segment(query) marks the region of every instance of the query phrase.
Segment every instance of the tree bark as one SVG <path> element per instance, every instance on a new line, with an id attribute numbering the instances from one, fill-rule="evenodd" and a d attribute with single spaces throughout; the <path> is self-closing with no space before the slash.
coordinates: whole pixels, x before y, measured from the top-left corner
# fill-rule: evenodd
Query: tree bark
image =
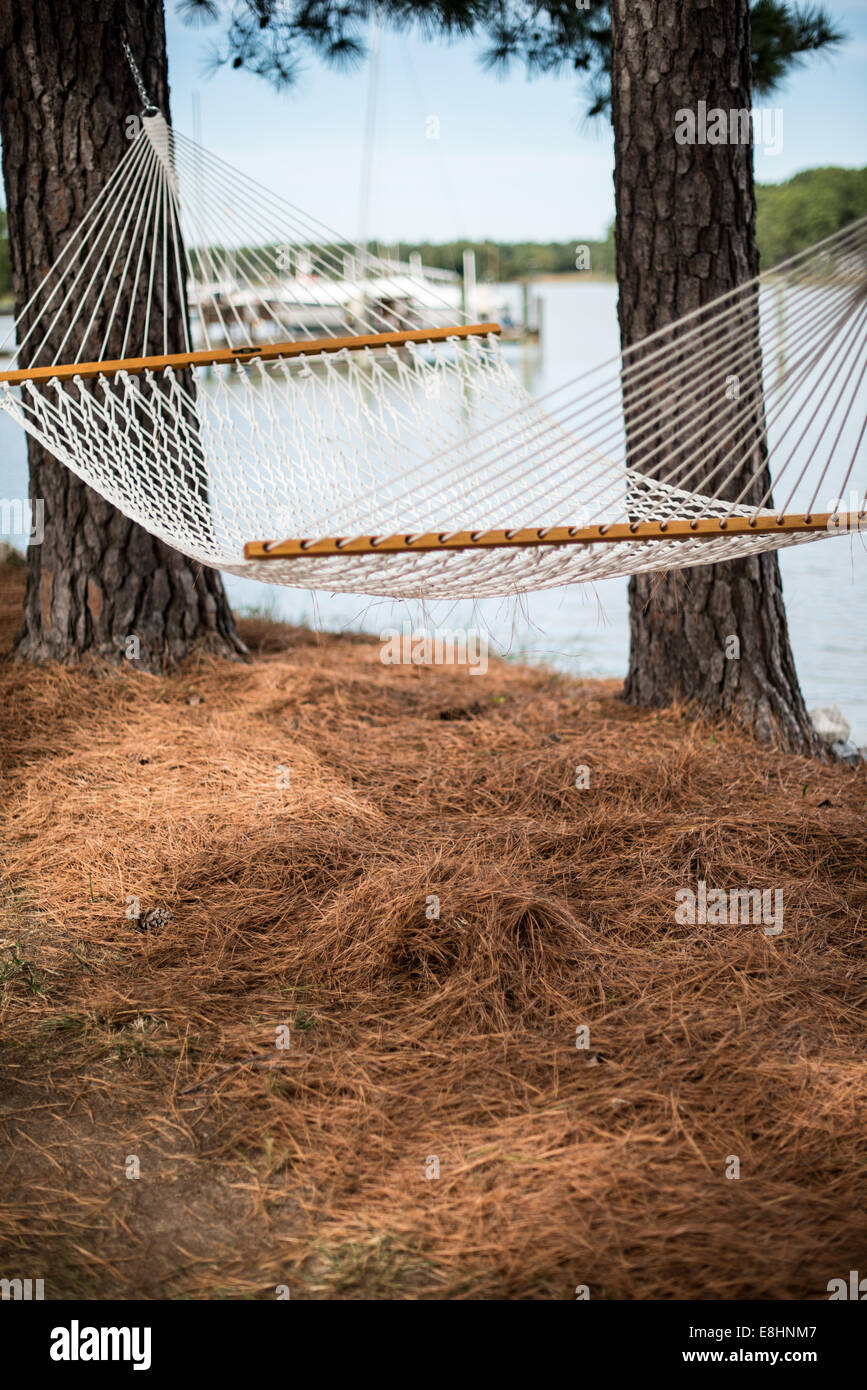
<path id="1" fill-rule="evenodd" d="M 143 107 L 120 43 L 125 33 L 152 101 L 169 118 L 169 98 L 163 0 L 8 0 L 0 9 L 0 130 L 16 311 L 20 313 L 128 148 L 125 121 Z M 44 503 L 44 540 L 29 547 L 24 626 L 16 648 L 20 658 L 76 664 L 88 655 L 119 663 L 138 649 L 136 664 L 151 671 L 173 666 L 198 647 L 229 657 L 244 654 L 219 574 L 187 559 L 125 517 L 28 437 L 31 499 Z M 187 307 L 175 283 L 163 286 L 160 266 L 154 287 L 155 303 L 166 296 L 177 334 L 168 351 L 183 350 L 182 327 Z M 107 344 L 106 357 L 120 357 L 126 305 Z M 70 321 L 61 318 L 41 360 L 52 361 Z"/>
<path id="2" fill-rule="evenodd" d="M 704 101 L 727 112 L 751 108 L 749 0 L 612 0 L 612 113 L 615 142 L 616 249 L 621 341 L 624 348 L 758 274 L 751 143 L 679 144 L 675 142 L 675 113 Z M 763 738 L 801 752 L 816 750 L 816 743 L 799 686 L 789 641 L 777 555 L 772 553 L 669 573 L 632 576 L 630 583 L 630 660 L 624 695 L 630 703 L 662 707 L 682 699 L 710 712 L 728 712 Z M 746 503 L 759 500 L 765 485 L 767 458 L 753 451 L 725 494 L 732 501 L 753 475 L 757 480 Z M 726 655 L 737 649 L 730 639 L 738 638 L 739 660 Z M 760 412 L 760 398 L 745 406 Z M 640 458 L 630 457 L 631 466 L 641 469 Z M 702 491 L 700 477 L 689 486 Z"/>

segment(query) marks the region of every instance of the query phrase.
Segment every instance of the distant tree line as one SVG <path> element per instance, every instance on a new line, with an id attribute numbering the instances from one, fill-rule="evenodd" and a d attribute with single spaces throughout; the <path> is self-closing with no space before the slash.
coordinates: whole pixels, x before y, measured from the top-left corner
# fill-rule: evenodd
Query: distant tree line
<path id="1" fill-rule="evenodd" d="M 867 169 L 858 170 L 829 167 L 801 172 L 781 184 L 757 185 L 757 233 L 762 268 L 768 268 L 808 247 L 867 213 Z M 460 241 L 436 245 L 426 243 L 400 244 L 401 259 L 416 250 L 426 265 L 460 271 L 464 248 L 475 249 L 478 279 L 497 282 L 575 271 L 580 247 L 588 248 L 590 273 L 615 276 L 613 229 L 611 224 L 605 241 L 536 242 L 506 243 Z"/>
<path id="2" fill-rule="evenodd" d="M 867 213 L 867 171 L 828 167 L 805 171 L 780 184 L 757 185 L 757 229 L 762 268 L 767 268 L 793 255 Z M 392 244 L 370 243 L 371 253 L 406 260 L 413 251 L 420 254 L 424 265 L 461 272 L 465 249 L 475 250 L 477 278 L 489 282 L 509 282 L 552 274 L 569 273 L 583 267 L 593 274 L 613 277 L 615 272 L 613 222 L 604 241 L 532 242 L 457 241 L 434 244 L 426 242 Z M 12 292 L 6 212 L 0 208 L 0 306 L 10 310 Z M 352 251 L 348 245 L 329 249 L 342 257 Z M 273 247 L 275 259 L 281 248 Z"/>
<path id="3" fill-rule="evenodd" d="M 424 266 L 462 273 L 464 251 L 475 250 L 477 279 L 492 282 L 512 281 L 585 269 L 594 274 L 614 275 L 613 223 L 605 241 L 496 243 L 488 240 L 478 242 L 462 239 L 447 243 L 368 241 L 367 246 L 370 256 L 406 264 L 412 254 L 419 253 Z M 345 242 L 311 247 L 287 247 L 276 244 L 241 248 L 242 254 L 255 252 L 260 263 L 270 268 L 273 276 L 323 273 L 319 267 L 326 266 L 334 276 L 355 274 L 360 266 L 356 245 Z M 207 278 L 225 274 L 230 277 L 236 252 L 231 248 L 215 244 L 207 247 L 207 255 L 193 246 L 188 252 L 195 275 Z"/>
<path id="4" fill-rule="evenodd" d="M 491 282 L 509 282 L 551 274 L 561 274 L 583 269 L 593 274 L 614 276 L 613 222 L 604 241 L 596 241 L 580 238 L 567 242 L 530 242 L 510 243 L 487 241 L 476 242 L 465 240 L 439 244 L 423 243 L 401 243 L 399 248 L 389 248 L 389 254 L 398 249 L 400 258 L 405 260 L 410 253 L 419 253 L 425 266 L 462 272 L 463 251 L 471 248 L 475 253 L 477 279 Z"/>
<path id="5" fill-rule="evenodd" d="M 782 184 L 757 186 L 757 234 L 762 268 L 766 269 L 812 245 L 860 217 L 867 215 L 867 169 L 856 170 L 832 167 L 803 171 Z"/>

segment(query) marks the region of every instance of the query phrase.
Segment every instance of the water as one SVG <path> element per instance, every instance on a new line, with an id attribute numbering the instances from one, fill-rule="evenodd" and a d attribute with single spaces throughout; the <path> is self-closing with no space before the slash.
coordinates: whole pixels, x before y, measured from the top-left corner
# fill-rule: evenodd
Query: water
<path id="1" fill-rule="evenodd" d="M 542 591 L 519 599 L 431 603 L 427 604 L 287 589 L 226 575 L 230 600 L 237 609 L 262 611 L 293 623 L 306 622 L 332 630 L 361 630 L 373 633 L 407 622 L 445 628 L 477 626 L 489 631 L 492 649 L 512 658 L 547 662 L 561 670 L 581 676 L 623 676 L 628 658 L 628 604 L 625 578 Z M 867 745 L 867 606 L 863 600 L 867 564 L 863 535 L 783 549 L 779 552 L 790 631 L 799 675 L 808 705 L 836 703 L 852 724 L 855 741 Z M 504 352 L 526 387 L 538 396 L 563 384 L 617 353 L 616 287 L 607 283 L 571 281 L 542 283 L 533 291 L 542 297 L 543 333 L 541 346 L 505 345 Z M 26 455 L 23 435 L 4 412 L 0 412 L 0 498 L 26 497 Z M 502 288 L 517 312 L 520 292 L 512 285 Z M 0 321 L 0 339 L 7 331 Z"/>

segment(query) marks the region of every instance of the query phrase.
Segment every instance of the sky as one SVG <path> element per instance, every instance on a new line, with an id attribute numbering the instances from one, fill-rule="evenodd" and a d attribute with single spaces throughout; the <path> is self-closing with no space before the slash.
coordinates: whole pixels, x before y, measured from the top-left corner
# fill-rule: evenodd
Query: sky
<path id="1" fill-rule="evenodd" d="M 468 240 L 580 240 L 601 237 L 613 215 L 613 141 L 607 120 L 586 121 L 586 90 L 572 74 L 528 79 L 518 64 L 503 78 L 482 69 L 482 42 L 462 40 L 449 45 L 386 31 L 382 34 L 368 227 L 381 242 Z M 332 70 L 310 57 L 293 89 L 278 95 L 261 78 L 225 68 L 209 76 L 207 53 L 220 36 L 220 26 L 191 27 L 180 20 L 175 0 L 166 0 L 172 119 L 180 130 L 193 135 L 193 92 L 199 92 L 202 142 L 211 150 L 349 238 L 358 237 L 361 224 L 361 170 L 368 83 L 368 65 L 349 73 Z M 831 55 L 811 58 L 781 89 L 756 104 L 783 110 L 782 149 L 775 155 L 756 149 L 756 177 L 763 182 L 779 182 L 800 170 L 827 164 L 861 167 L 867 159 L 867 0 L 825 6 L 850 39 Z"/>

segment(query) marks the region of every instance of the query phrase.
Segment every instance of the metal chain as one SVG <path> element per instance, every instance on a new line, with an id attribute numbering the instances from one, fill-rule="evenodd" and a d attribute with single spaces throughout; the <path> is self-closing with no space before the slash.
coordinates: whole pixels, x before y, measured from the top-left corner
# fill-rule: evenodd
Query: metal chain
<path id="1" fill-rule="evenodd" d="M 137 87 L 139 95 L 145 109 L 151 108 L 152 104 L 144 85 L 142 77 L 125 36 L 122 36 L 122 46 Z"/>

